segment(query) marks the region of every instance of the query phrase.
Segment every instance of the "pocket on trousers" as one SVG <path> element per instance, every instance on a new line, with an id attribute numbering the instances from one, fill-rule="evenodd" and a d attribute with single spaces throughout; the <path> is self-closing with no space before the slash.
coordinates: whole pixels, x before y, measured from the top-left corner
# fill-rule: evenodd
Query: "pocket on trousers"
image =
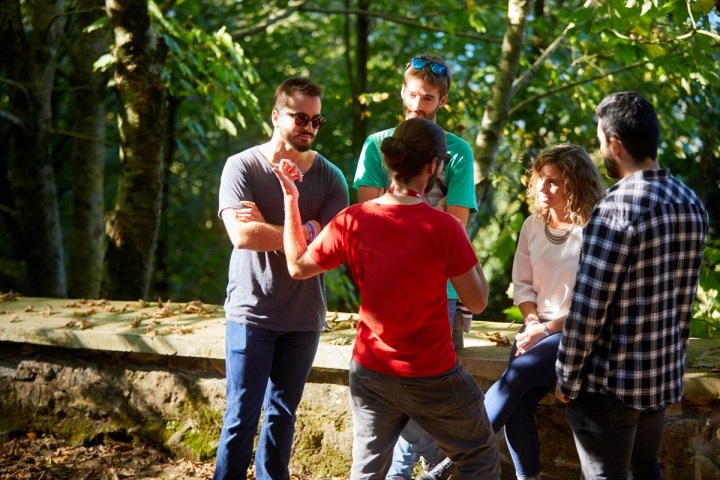
<path id="1" fill-rule="evenodd" d="M 372 381 L 370 377 L 362 373 L 363 367 L 352 361 L 349 370 L 349 383 L 351 395 L 351 403 L 358 407 L 363 407 L 372 404 L 375 397 L 372 387 Z"/>
<path id="2" fill-rule="evenodd" d="M 404 380 L 402 387 L 407 397 L 408 408 L 418 407 L 426 411 L 430 409 L 437 414 L 451 414 L 459 410 L 464 410 L 475 405 L 482 400 L 482 392 L 475 382 L 470 377 L 471 384 L 465 376 L 462 370 L 455 367 L 450 371 L 437 376 L 429 377 L 409 378 Z"/>

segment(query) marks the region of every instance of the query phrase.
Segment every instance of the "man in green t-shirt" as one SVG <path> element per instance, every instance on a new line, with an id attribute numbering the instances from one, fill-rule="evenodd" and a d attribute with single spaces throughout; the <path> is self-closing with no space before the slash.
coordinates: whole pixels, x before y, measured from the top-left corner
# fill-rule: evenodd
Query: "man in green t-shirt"
<path id="1" fill-rule="evenodd" d="M 423 198 L 429 204 L 441 209 L 454 216 L 466 227 L 470 213 L 477 210 L 474 183 L 474 159 L 470 144 L 453 134 L 447 131 L 447 146 L 450 157 L 430 190 L 424 193 Z M 444 60 L 437 55 L 423 54 L 413 58 L 405 67 L 401 94 L 405 119 L 420 117 L 435 121 L 437 113 L 446 104 L 451 82 L 451 74 Z M 394 134 L 393 128 L 370 135 L 364 142 L 352 186 L 358 190 L 358 203 L 382 197 L 391 182 L 379 148 L 382 140 Z M 446 457 L 430 437 L 411 421 L 405 429 L 395 448 L 392 464 L 387 476 L 387 480 L 411 479 L 413 467 L 421 454 L 424 458 L 426 470 Z M 448 281 L 448 309 L 451 327 L 455 314 L 458 296 Z"/>

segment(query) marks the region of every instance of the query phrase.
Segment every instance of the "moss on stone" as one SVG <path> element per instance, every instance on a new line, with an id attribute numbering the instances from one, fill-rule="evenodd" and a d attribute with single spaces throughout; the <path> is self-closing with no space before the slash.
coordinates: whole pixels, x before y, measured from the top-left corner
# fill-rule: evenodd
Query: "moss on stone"
<path id="1" fill-rule="evenodd" d="M 333 429 L 345 427 L 345 422 L 339 419 L 329 419 L 318 412 L 310 410 L 305 410 L 302 415 L 298 415 L 296 423 L 295 441 L 293 446 L 292 461 L 294 466 L 306 474 L 312 474 L 313 478 L 332 478 L 337 477 L 344 478 L 348 475 L 351 465 L 351 457 L 339 449 L 334 448 L 325 438 L 325 432 L 331 425 Z"/>

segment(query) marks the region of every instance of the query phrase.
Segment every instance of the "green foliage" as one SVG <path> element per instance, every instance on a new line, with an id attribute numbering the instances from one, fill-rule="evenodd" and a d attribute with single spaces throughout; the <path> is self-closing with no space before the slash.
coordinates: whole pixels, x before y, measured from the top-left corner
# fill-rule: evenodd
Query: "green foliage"
<path id="1" fill-rule="evenodd" d="M 165 76 L 175 112 L 166 175 L 166 188 L 153 293 L 178 301 L 199 298 L 212 303 L 223 303 L 230 246 L 217 212 L 217 189 L 225 158 L 268 139 L 267 120 L 275 86 L 290 75 L 309 75 L 324 86 L 323 115 L 329 119 L 313 147 L 341 168 L 349 183 L 353 179 L 359 146 L 353 142 L 356 125 L 352 93 L 360 78 L 360 47 L 367 41 L 367 88 L 360 94 L 369 133 L 396 125 L 403 118 L 399 95 L 404 64 L 419 51 L 442 54 L 451 67 L 453 82 L 446 108 L 438 114 L 438 123 L 474 144 L 496 77 L 509 2 L 493 0 L 407 2 L 343 0 L 240 2 L 181 0 L 164 4 L 150 4 L 155 26 L 168 49 Z M 660 162 L 697 191 L 709 209 L 712 235 L 716 237 L 720 212 L 720 59 L 719 15 L 711 0 L 604 0 L 583 8 L 582 4 L 547 0 L 529 18 L 513 97 L 509 99 L 510 112 L 489 172 L 491 187 L 479 201 L 479 210 L 471 225 L 473 242 L 491 285 L 491 303 L 483 319 L 501 319 L 510 303 L 507 293 L 517 233 L 529 210 L 524 201 L 523 175 L 534 155 L 556 142 L 572 142 L 582 145 L 598 159 L 593 109 L 606 94 L 620 90 L 638 90 L 657 107 L 661 122 Z M 63 223 L 69 232 L 71 196 L 70 145 L 64 136 L 53 138 Z M 345 268 L 326 275 L 329 308 L 341 310 L 357 308 L 359 298 Z M 57 131 L 71 131 L 73 107 L 67 96 L 67 82 L 59 76 L 52 122 Z M 710 277 L 716 276 L 717 259 L 708 253 L 696 314 L 711 319 L 715 303 Z M 115 128 L 108 131 L 107 194 L 111 204 L 119 165 Z M 358 10 L 367 4 L 370 32 L 367 38 L 357 38 Z M 11 102 L 6 84 L 0 84 L 0 108 L 6 111 Z M 99 72 L 114 68 L 112 57 L 101 56 L 95 64 Z M 114 96 L 108 95 L 108 123 L 114 126 Z M 12 258 L 6 239 L 0 234 L 0 256 Z M 29 18 L 28 2 L 22 2 L 24 17 Z M 60 64 L 69 63 L 61 47 Z M 91 28 L 107 28 L 100 21 Z M 11 231 L 0 224 L 0 233 Z"/>
<path id="2" fill-rule="evenodd" d="M 720 239 L 711 239 L 708 243 L 704 255 L 697 298 L 693 308 L 691 327 L 691 336 L 701 338 L 720 339 L 720 299 L 718 295 L 720 288 Z"/>
<path id="3" fill-rule="evenodd" d="M 170 93 L 176 97 L 192 97 L 206 103 L 206 109 L 214 117 L 216 127 L 234 137 L 238 134 L 238 125 L 242 130 L 247 127 L 246 115 L 263 126 L 265 133 L 270 134 L 270 128 L 262 120 L 253 87 L 259 80 L 256 72 L 240 45 L 235 42 L 224 26 L 211 33 L 191 21 L 179 7 L 170 15 L 165 15 L 154 1 L 149 0 L 149 8 L 154 20 L 161 26 L 163 39 L 171 54 L 166 72 Z M 202 124 L 192 126 L 202 132 Z"/>

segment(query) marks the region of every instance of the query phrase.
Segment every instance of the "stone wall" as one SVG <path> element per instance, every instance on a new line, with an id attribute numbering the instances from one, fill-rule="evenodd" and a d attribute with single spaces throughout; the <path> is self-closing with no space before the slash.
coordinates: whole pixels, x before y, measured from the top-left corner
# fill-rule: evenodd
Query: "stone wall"
<path id="1" fill-rule="evenodd" d="M 55 299 L 23 299 L 11 303 L 5 302 L 0 310 L 0 438 L 31 431 L 60 435 L 78 442 L 97 440 L 107 436 L 125 439 L 142 439 L 164 447 L 180 455 L 195 459 L 212 459 L 217 446 L 224 403 L 224 319 L 221 311 L 195 305 L 177 306 L 168 304 L 104 302 L 98 305 Z M 352 314 L 328 313 L 329 330 L 323 334 L 298 414 L 291 469 L 304 479 L 349 478 L 352 432 L 347 376 L 356 319 Z M 720 480 L 720 349 L 718 342 L 691 340 L 683 401 L 669 409 L 662 441 L 663 478 L 670 480 Z M 540 436 L 543 479 L 578 479 L 580 468 L 569 428 L 564 419 L 564 407 L 548 394 L 536 414 Z M 518 326 L 492 322 L 473 322 L 473 331 L 465 337 L 466 348 L 458 354 L 464 366 L 485 390 L 502 375 L 510 351 L 504 338 L 511 338 Z M 503 438 L 500 442 L 503 478 L 514 479 L 514 472 Z"/>
<path id="2" fill-rule="evenodd" d="M 81 442 L 105 437 L 140 438 L 168 448 L 178 454 L 198 460 L 212 458 L 218 439 L 224 400 L 224 376 L 215 367 L 216 363 L 205 359 L 171 357 L 143 354 L 73 350 L 53 347 L 1 342 L 0 348 L 0 409 L 3 413 L 0 430 L 11 433 L 32 430 L 62 435 Z M 336 383 L 308 383 L 298 414 L 297 431 L 293 455 L 293 469 L 305 478 L 347 478 L 349 473 L 352 433 L 348 388 L 339 373 L 316 369 L 311 380 L 341 380 Z M 670 409 L 662 445 L 663 478 L 668 480 L 693 479 L 703 480 L 720 479 L 720 412 L 716 403 L 705 401 L 694 403 L 688 400 Z M 569 428 L 563 418 L 564 408 L 548 394 L 537 415 L 542 445 L 543 479 L 576 479 L 579 475 L 578 462 Z M 514 479 L 512 465 L 505 445 L 501 438 L 503 478 Z M 491 383 L 479 377 L 483 389 Z"/>

